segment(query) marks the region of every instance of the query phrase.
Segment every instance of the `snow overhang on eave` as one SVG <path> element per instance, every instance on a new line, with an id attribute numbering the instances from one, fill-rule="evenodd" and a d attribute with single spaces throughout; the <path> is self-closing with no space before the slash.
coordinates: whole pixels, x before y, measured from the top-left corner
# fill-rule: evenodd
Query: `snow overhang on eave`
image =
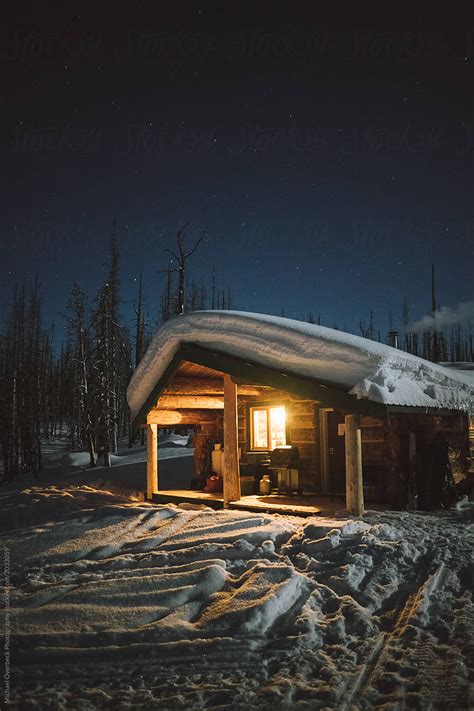
<path id="1" fill-rule="evenodd" d="M 417 415 L 422 414 L 434 416 L 468 415 L 469 414 L 467 410 L 460 408 L 453 409 L 436 407 L 422 406 L 395 405 L 385 404 L 387 415 L 394 414 L 392 415 L 401 414 L 410 414 Z"/>
<path id="2" fill-rule="evenodd" d="M 357 413 L 384 419 L 387 415 L 387 405 L 364 398 L 358 398 L 334 383 L 311 378 L 269 367 L 213 349 L 209 349 L 192 343 L 181 343 L 179 347 L 160 378 L 131 423 L 132 431 L 136 431 L 140 425 L 146 422 L 147 415 L 154 406 L 163 391 L 171 381 L 182 362 L 187 361 L 229 374 L 236 380 L 246 384 L 265 385 L 309 399 L 316 400 L 327 406 L 333 407 L 353 413 Z"/>

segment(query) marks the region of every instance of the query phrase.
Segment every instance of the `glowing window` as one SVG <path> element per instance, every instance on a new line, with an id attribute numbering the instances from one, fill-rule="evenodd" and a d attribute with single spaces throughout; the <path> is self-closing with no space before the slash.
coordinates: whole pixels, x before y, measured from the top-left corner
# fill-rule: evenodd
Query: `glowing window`
<path id="1" fill-rule="evenodd" d="M 286 414 L 284 406 L 251 408 L 250 412 L 251 420 L 251 449 L 257 449 L 272 450 L 276 447 L 286 445 Z"/>

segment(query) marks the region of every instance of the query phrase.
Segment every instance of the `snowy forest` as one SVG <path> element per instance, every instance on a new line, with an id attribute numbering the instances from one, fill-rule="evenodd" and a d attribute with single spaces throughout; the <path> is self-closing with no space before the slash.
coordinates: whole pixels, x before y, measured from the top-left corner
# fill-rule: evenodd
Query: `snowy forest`
<path id="1" fill-rule="evenodd" d="M 162 272 L 165 281 L 159 304 L 147 304 L 140 275 L 132 313 L 125 319 L 120 284 L 120 256 L 114 227 L 106 274 L 93 299 L 89 299 L 79 283 L 74 283 L 59 322 L 48 327 L 43 323 L 41 288 L 38 279 L 30 286 L 16 286 L 11 297 L 10 311 L 0 339 L 0 384 L 1 476 L 7 482 L 23 472 L 32 472 L 37 478 L 42 468 L 41 445 L 50 438 L 66 437 L 71 451 L 87 450 L 92 468 L 99 462 L 106 466 L 111 465 L 111 455 L 117 451 L 119 438 L 128 437 L 131 445 L 126 389 L 131 376 L 145 352 L 156 329 L 167 320 L 186 311 L 239 308 L 232 304 L 230 286 L 221 287 L 214 269 L 210 278 L 194 279 L 187 263 L 202 242 L 205 232 L 188 245 L 185 226 L 177 232 L 174 244 L 165 251 L 169 257 L 168 266 Z M 458 361 L 474 361 L 472 330 L 458 322 L 447 329 L 414 329 L 406 297 L 401 308 L 402 332 L 393 331 L 394 319 L 391 312 L 388 317 L 390 333 L 397 341 L 391 343 L 401 349 L 435 362 Z M 360 320 L 358 336 L 385 342 L 384 332 L 378 330 L 371 311 L 368 321 Z M 432 273 L 431 316 L 438 310 L 433 267 Z M 325 324 L 320 315 L 310 311 L 304 320 L 337 328 L 334 324 Z"/>

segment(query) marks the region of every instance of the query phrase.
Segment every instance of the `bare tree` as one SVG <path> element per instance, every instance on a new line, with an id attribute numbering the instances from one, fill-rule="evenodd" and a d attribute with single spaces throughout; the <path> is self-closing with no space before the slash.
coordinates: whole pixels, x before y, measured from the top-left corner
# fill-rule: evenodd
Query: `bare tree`
<path id="1" fill-rule="evenodd" d="M 359 327 L 362 337 L 373 340 L 374 338 L 374 329 L 373 312 L 374 311 L 370 310 L 369 323 L 367 327 L 364 320 L 359 321 Z"/>
<path id="2" fill-rule="evenodd" d="M 166 249 L 164 251 L 170 254 L 177 263 L 177 268 L 173 269 L 168 268 L 167 273 L 176 272 L 178 276 L 177 295 L 175 304 L 174 315 L 184 314 L 186 305 L 185 294 L 186 272 L 186 264 L 189 258 L 195 253 L 205 236 L 207 230 L 203 230 L 200 236 L 195 242 L 191 249 L 186 250 L 184 243 L 185 231 L 189 224 L 188 222 L 177 232 L 176 239 L 177 251 Z"/>

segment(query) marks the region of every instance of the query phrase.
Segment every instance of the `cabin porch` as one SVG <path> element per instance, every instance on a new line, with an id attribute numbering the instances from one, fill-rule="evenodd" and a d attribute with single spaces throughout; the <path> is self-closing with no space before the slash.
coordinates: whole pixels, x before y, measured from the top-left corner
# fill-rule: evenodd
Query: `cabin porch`
<path id="1" fill-rule="evenodd" d="M 463 472 L 469 453 L 467 414 L 407 407 L 385 406 L 366 399 L 360 400 L 328 382 L 305 378 L 247 361 L 237 357 L 191 344 L 180 347 L 135 420 L 147 429 L 148 456 L 147 465 L 147 499 L 170 501 L 174 494 L 160 488 L 158 472 L 158 429 L 170 427 L 194 427 L 194 479 L 186 490 L 180 489 L 177 495 L 180 501 L 209 503 L 216 507 L 236 507 L 266 510 L 311 509 L 311 514 L 335 509 L 328 506 L 327 497 L 337 494 L 342 508 L 357 517 L 363 514 L 366 500 L 372 509 L 379 505 L 392 508 L 411 507 L 412 491 L 420 493 L 421 508 L 430 508 L 431 495 L 429 473 L 430 449 L 436 432 L 441 431 L 447 437 Z M 293 494 L 290 502 L 277 497 L 274 480 L 269 491 L 257 486 L 263 472 L 257 457 L 269 457 L 281 445 L 297 446 L 300 454 L 297 489 L 287 493 L 305 493 L 300 502 Z M 204 490 L 203 482 L 214 469 L 210 453 L 214 443 L 222 448 L 221 474 L 222 491 Z M 249 490 L 248 483 L 249 464 L 254 476 L 254 488 Z M 255 475 L 255 465 L 260 466 L 260 474 Z"/>
<path id="2" fill-rule="evenodd" d="M 194 347 L 181 354 L 172 372 L 166 374 L 153 402 L 149 401 L 146 417 L 148 452 L 147 479 L 147 498 L 160 503 L 175 501 L 206 504 L 218 508 L 243 508 L 262 511 L 269 510 L 309 515 L 338 510 L 346 510 L 360 516 L 364 511 L 362 468 L 361 414 L 353 411 L 354 399 L 326 385 L 276 372 L 235 358 Z M 194 431 L 194 478 L 187 489 L 179 487 L 163 490 L 159 484 L 157 439 L 158 429 L 177 426 L 192 427 Z M 272 471 L 271 454 L 280 447 L 295 447 L 299 460 L 290 471 L 297 476 L 297 487 L 280 488 L 279 475 L 273 469 L 272 486 L 263 491 L 259 485 L 263 472 Z M 215 470 L 222 478 L 222 491 L 203 491 L 205 479 Z M 337 414 L 336 436 L 338 447 L 332 446 L 326 435 L 325 428 L 332 414 Z M 214 444 L 222 449 L 220 467 L 216 470 L 211 450 Z"/>

